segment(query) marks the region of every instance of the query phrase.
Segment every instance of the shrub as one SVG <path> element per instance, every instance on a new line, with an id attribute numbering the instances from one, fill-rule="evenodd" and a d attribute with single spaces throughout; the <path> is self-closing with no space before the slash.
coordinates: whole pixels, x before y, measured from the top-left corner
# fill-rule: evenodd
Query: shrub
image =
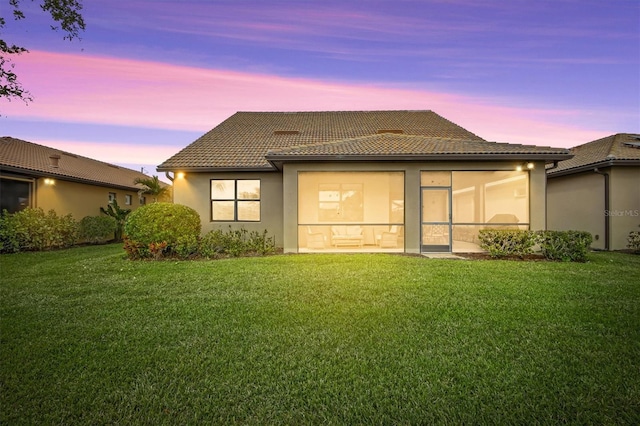
<path id="1" fill-rule="evenodd" d="M 4 211 L 0 222 L 0 252 L 39 251 L 48 249 L 69 247 L 76 242 L 78 234 L 78 223 L 73 219 L 72 215 L 58 216 L 53 209 L 46 213 L 40 208 L 27 208 L 18 212 L 11 214 Z"/>
<path id="2" fill-rule="evenodd" d="M 79 223 L 79 239 L 88 243 L 97 244 L 104 243 L 113 239 L 117 227 L 117 223 L 115 218 L 108 216 L 85 216 Z"/>
<path id="3" fill-rule="evenodd" d="M 164 256 L 183 256 L 192 246 L 199 236 L 201 229 L 200 217 L 196 211 L 184 205 L 168 203 L 154 203 L 140 207 L 129 215 L 124 227 L 125 241 L 125 249 L 130 259 L 152 258 L 158 258 Z M 161 250 L 157 247 L 165 243 L 167 244 Z"/>
<path id="4" fill-rule="evenodd" d="M 275 241 L 273 237 L 269 237 L 266 229 L 262 233 L 255 231 L 250 232 L 243 228 L 237 229 L 231 229 L 231 226 L 227 232 L 220 230 L 213 230 L 208 233 L 201 239 L 198 253 L 204 257 L 220 257 L 225 255 L 234 257 L 250 255 L 265 255 L 275 252 Z"/>
<path id="5" fill-rule="evenodd" d="M 478 237 L 480 241 L 480 245 L 482 249 L 488 251 L 492 257 L 496 257 L 517 256 L 522 257 L 528 254 L 532 253 L 532 248 L 535 243 L 535 233 L 527 230 L 510 230 L 484 229 L 479 231 Z"/>
<path id="6" fill-rule="evenodd" d="M 627 247 L 637 253 L 640 253 L 640 231 L 631 231 L 629 234 Z"/>
<path id="7" fill-rule="evenodd" d="M 207 258 L 216 257 L 219 255 L 224 254 L 227 243 L 226 236 L 223 231 L 218 229 L 209 232 L 202 237 L 200 241 L 198 251 L 200 255 Z"/>
<path id="8" fill-rule="evenodd" d="M 186 236 L 179 237 L 174 248 L 175 253 L 181 258 L 185 259 L 193 256 L 197 256 L 199 247 L 199 240 L 198 236 L 190 235 L 184 235 Z"/>
<path id="9" fill-rule="evenodd" d="M 550 260 L 582 262 L 586 261 L 589 248 L 593 240 L 591 234 L 587 232 L 570 230 L 571 231 L 542 231 L 538 232 L 538 242 L 540 245 L 543 256 Z"/>

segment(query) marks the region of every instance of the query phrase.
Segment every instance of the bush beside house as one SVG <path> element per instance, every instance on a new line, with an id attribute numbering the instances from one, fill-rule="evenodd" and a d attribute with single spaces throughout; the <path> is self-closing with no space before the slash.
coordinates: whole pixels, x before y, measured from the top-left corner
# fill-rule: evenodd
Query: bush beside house
<path id="1" fill-rule="evenodd" d="M 540 231 L 518 230 L 504 230 L 486 229 L 479 232 L 480 247 L 496 259 L 510 256 L 522 257 L 533 252 L 533 247 L 538 244 L 542 255 L 549 260 L 583 262 L 587 261 L 587 254 L 593 240 L 590 233 L 581 231 Z"/>
<path id="2" fill-rule="evenodd" d="M 159 259 L 164 257 L 183 258 L 197 257 L 214 258 L 228 256 L 263 255 L 275 253 L 275 240 L 264 232 L 248 231 L 244 229 L 214 230 L 200 238 L 201 227 L 200 216 L 195 210 L 183 205 L 168 203 L 154 203 L 140 208 L 131 213 L 124 224 L 124 248 L 130 259 Z M 5 212 L 0 216 L 0 253 L 9 253 L 69 247 L 80 241 L 91 243 L 103 243 L 108 241 L 117 227 L 116 219 L 110 216 L 86 217 L 77 223 L 71 215 L 59 216 L 52 210 L 46 213 L 40 208 L 28 208 L 13 214 Z M 551 260 L 585 262 L 593 238 L 588 232 L 576 231 L 542 231 L 485 229 L 479 232 L 480 247 L 495 258 L 514 256 L 521 257 L 531 254 L 536 243 L 545 258 Z M 640 253 L 640 232 L 634 231 L 629 234 L 629 248 Z"/>
<path id="3" fill-rule="evenodd" d="M 514 256 L 523 257 L 533 252 L 533 247 L 536 242 L 536 234 L 530 231 L 514 230 L 504 230 L 486 229 L 479 231 L 478 237 L 480 241 L 480 246 L 493 257 L 497 257 Z"/>
<path id="4" fill-rule="evenodd" d="M 550 260 L 581 262 L 587 261 L 587 255 L 593 239 L 591 233 L 580 231 L 570 230 L 568 231 L 542 231 L 538 233 L 538 240 L 543 256 Z"/>
<path id="5" fill-rule="evenodd" d="M 213 258 L 228 256 L 235 257 L 253 255 L 266 255 L 275 253 L 275 238 L 269 237 L 266 230 L 261 233 L 254 231 L 249 232 L 245 229 L 229 229 L 226 233 L 221 230 L 213 230 L 206 234 L 201 240 L 199 246 L 199 254 L 204 257 Z"/>
<path id="6" fill-rule="evenodd" d="M 628 242 L 627 247 L 636 253 L 640 253 L 640 231 L 631 231 L 628 236 Z"/>
<path id="7" fill-rule="evenodd" d="M 103 244 L 113 239 L 118 227 L 116 219 L 110 216 L 85 216 L 79 223 L 79 240 L 85 242 L 92 244 Z"/>
<path id="8" fill-rule="evenodd" d="M 13 253 L 23 251 L 38 251 L 59 248 L 69 247 L 75 244 L 78 238 L 79 225 L 73 218 L 71 214 L 63 216 L 58 216 L 54 210 L 49 210 L 46 214 L 42 208 L 27 208 L 18 212 L 10 214 L 5 210 L 0 217 L 0 253 Z"/>
<path id="9" fill-rule="evenodd" d="M 129 215 L 124 227 L 125 250 L 130 259 L 160 258 L 164 256 L 176 256 L 184 258 L 197 252 L 198 240 L 201 230 L 200 216 L 194 209 L 183 205 L 168 203 L 154 203 L 139 208 Z"/>

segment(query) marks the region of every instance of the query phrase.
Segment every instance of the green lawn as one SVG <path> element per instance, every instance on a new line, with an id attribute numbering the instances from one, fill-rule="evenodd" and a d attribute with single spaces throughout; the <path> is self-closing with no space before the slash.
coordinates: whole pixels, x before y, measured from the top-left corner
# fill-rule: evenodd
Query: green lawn
<path id="1" fill-rule="evenodd" d="M 193 262 L 135 262 L 124 260 L 121 246 L 114 245 L 0 256 L 1 283 L 0 306 L 0 424 L 391 424 L 558 424 L 640 424 L 640 255 L 592 253 L 587 264 L 537 262 L 440 260 L 398 255 L 294 255 Z"/>

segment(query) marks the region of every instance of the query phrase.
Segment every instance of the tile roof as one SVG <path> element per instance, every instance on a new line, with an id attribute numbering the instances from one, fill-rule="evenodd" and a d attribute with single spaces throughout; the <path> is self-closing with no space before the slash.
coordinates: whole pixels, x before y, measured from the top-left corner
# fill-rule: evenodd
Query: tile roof
<path id="1" fill-rule="evenodd" d="M 0 169 L 4 171 L 10 171 L 28 174 L 35 176 L 47 176 L 65 180 L 87 183 L 102 186 L 121 188 L 136 191 L 143 187 L 133 183 L 136 178 L 148 178 L 149 176 L 139 172 L 38 144 L 10 137 L 0 137 Z M 57 162 L 57 167 L 52 166 L 52 162 Z"/>
<path id="2" fill-rule="evenodd" d="M 567 149 L 525 145 L 501 143 L 478 140 L 454 139 L 389 133 L 385 133 L 338 141 L 301 146 L 270 151 L 267 155 L 268 160 L 314 159 L 338 157 L 343 160 L 360 158 L 385 159 L 392 160 L 396 158 L 409 159 L 418 159 L 422 158 L 457 159 L 467 158 L 480 159 L 485 157 L 489 159 L 523 157 L 530 159 L 543 159 L 547 160 L 568 158 L 569 154 Z"/>
<path id="3" fill-rule="evenodd" d="M 380 130 L 439 138 L 473 140 L 482 141 L 483 139 L 433 112 L 426 111 L 338 111 L 316 112 L 238 112 L 157 167 L 159 171 L 179 170 L 262 169 L 273 169 L 264 156 L 270 151 L 312 144 L 316 144 L 377 134 Z"/>
<path id="4" fill-rule="evenodd" d="M 581 171 L 587 168 L 606 165 L 623 164 L 633 164 L 640 165 L 640 134 L 633 134 L 622 133 L 613 135 L 571 148 L 570 151 L 574 156 L 573 158 L 559 162 L 558 167 L 548 171 L 549 176 L 568 174 Z"/>

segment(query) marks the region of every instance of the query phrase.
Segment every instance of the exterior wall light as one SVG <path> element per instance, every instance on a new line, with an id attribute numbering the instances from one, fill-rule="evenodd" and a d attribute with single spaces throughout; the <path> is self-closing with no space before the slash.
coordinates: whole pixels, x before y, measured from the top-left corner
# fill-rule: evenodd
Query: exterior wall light
<path id="1" fill-rule="evenodd" d="M 50 186 L 55 184 L 55 180 L 50 178 L 45 178 L 44 180 L 44 184 Z"/>
<path id="2" fill-rule="evenodd" d="M 178 172 L 177 175 L 176 175 L 178 179 L 184 179 L 185 177 L 185 173 L 183 172 Z"/>
<path id="3" fill-rule="evenodd" d="M 535 168 L 535 164 L 532 162 L 527 162 L 516 166 L 516 171 L 520 172 L 524 170 L 525 166 L 527 170 L 532 170 Z"/>

